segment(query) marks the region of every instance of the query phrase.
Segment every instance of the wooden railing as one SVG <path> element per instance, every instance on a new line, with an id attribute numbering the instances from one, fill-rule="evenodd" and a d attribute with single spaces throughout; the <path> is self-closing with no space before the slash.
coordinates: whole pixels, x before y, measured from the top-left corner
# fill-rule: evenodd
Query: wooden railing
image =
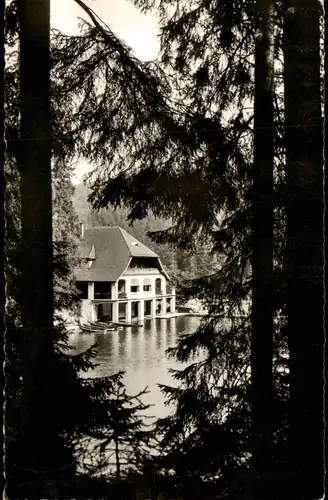
<path id="1" fill-rule="evenodd" d="M 111 300 L 111 294 L 107 292 L 108 293 L 102 292 L 94 292 L 94 299 L 104 299 Z"/>

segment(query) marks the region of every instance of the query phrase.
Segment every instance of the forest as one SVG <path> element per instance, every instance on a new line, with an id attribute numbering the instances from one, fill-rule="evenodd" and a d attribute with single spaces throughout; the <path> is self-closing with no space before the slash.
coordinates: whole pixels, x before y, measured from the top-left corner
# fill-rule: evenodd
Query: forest
<path id="1" fill-rule="evenodd" d="M 72 498 L 76 499 L 231 500 L 314 500 L 324 497 L 325 348 L 324 323 L 324 118 L 323 79 L 324 11 L 320 0 L 130 0 L 142 13 L 155 12 L 159 19 L 160 53 L 155 61 L 142 62 L 97 14 L 97 1 L 73 0 L 83 14 L 77 35 L 68 35 L 50 26 L 50 0 L 8 0 L 5 7 L 4 111 L 5 115 L 5 270 L 6 292 L 4 350 L 4 441 L 5 497 L 9 499 Z M 68 355 L 68 331 L 60 312 L 79 310 L 79 293 L 74 283 L 80 221 L 89 225 L 120 225 L 157 252 L 176 281 L 183 299 L 199 299 L 208 310 L 198 329 L 180 337 L 167 354 L 189 366 L 173 372 L 176 386 L 160 386 L 164 397 L 174 408 L 170 415 L 150 426 L 142 415 L 147 407 L 143 402 L 144 388 L 137 394 L 127 394 L 121 371 L 109 377 L 89 378 L 79 376 L 94 367 L 97 345 L 76 356 Z M 72 173 L 81 158 L 93 167 L 83 186 L 72 186 Z M 115 474 L 107 473 L 108 450 L 115 456 Z"/>

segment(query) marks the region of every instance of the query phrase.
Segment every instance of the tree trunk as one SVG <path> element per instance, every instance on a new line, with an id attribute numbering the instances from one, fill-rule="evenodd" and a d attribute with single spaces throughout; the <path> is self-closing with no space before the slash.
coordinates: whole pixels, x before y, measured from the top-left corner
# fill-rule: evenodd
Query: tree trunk
<path id="1" fill-rule="evenodd" d="M 293 498 L 316 499 L 323 496 L 323 353 L 324 349 L 323 226 L 323 149 L 320 80 L 320 6 L 318 0 L 287 0 L 285 4 L 284 39 L 284 62 L 286 161 L 287 175 L 286 203 L 287 221 L 287 239 L 286 258 L 288 337 L 290 362 L 289 457 L 293 483 Z"/>
<path id="2" fill-rule="evenodd" d="M 20 148 L 21 199 L 22 221 L 21 263 L 22 273 L 22 294 L 21 298 L 22 320 L 25 334 L 33 347 L 33 355 L 37 359 L 42 351 L 42 344 L 48 343 L 53 322 L 53 286 L 52 263 L 52 210 L 51 187 L 51 151 L 50 66 L 49 48 L 50 40 L 50 0 L 20 0 L 20 86 L 21 108 Z"/>
<path id="3" fill-rule="evenodd" d="M 59 453 L 62 449 L 61 441 L 52 424 L 54 417 L 54 397 L 52 379 L 55 366 L 54 361 L 53 301 L 52 244 L 51 150 L 50 69 L 50 0 L 19 0 L 20 32 L 20 145 L 19 154 L 22 232 L 21 237 L 21 293 L 19 303 L 21 308 L 22 328 L 19 355 L 23 385 L 23 397 L 26 407 L 21 417 L 21 436 L 17 445 L 22 451 L 16 461 L 20 468 L 17 474 L 32 474 L 25 482 L 44 480 L 42 471 L 49 470 L 56 461 Z"/>
<path id="4" fill-rule="evenodd" d="M 272 3 L 268 0 L 256 0 L 256 11 L 255 70 L 254 136 L 254 156 L 252 206 L 252 316 L 251 359 L 252 375 L 252 463 L 254 483 L 253 498 L 269 498 L 271 491 L 268 481 L 268 475 L 271 468 L 272 446 L 272 429 L 271 422 L 273 335 L 273 65 L 272 24 L 271 17 Z"/>
<path id="5" fill-rule="evenodd" d="M 121 478 L 120 470 L 120 466 L 119 447 L 119 442 L 118 437 L 115 437 L 115 449 L 116 467 L 116 478 L 117 482 L 119 482 Z"/>

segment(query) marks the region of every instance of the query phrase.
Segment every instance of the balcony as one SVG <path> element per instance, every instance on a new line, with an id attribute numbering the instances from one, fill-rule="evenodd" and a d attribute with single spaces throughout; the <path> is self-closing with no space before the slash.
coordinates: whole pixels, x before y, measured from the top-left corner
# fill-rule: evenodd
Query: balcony
<path id="1" fill-rule="evenodd" d="M 111 298 L 112 298 L 110 293 L 100 292 L 95 292 L 94 295 L 94 299 L 99 300 L 99 299 L 106 300 L 111 300 Z"/>
<path id="2" fill-rule="evenodd" d="M 118 299 L 125 299 L 127 298 L 127 294 L 124 292 L 118 292 Z"/>
<path id="3" fill-rule="evenodd" d="M 140 275 L 147 274 L 155 274 L 159 275 L 160 273 L 159 269 L 155 267 L 129 267 L 127 271 L 129 275 L 130 274 L 142 274 Z"/>

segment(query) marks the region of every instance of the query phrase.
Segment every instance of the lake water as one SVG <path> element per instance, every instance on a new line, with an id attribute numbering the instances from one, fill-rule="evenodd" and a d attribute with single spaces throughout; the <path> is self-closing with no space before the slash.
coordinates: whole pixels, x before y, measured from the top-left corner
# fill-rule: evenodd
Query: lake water
<path id="1" fill-rule="evenodd" d="M 169 372 L 169 368 L 178 369 L 184 368 L 182 364 L 166 357 L 166 349 L 175 345 L 179 335 L 194 332 L 200 324 L 201 318 L 189 316 L 181 316 L 176 318 L 162 319 L 158 318 L 145 320 L 143 327 L 125 327 L 117 331 L 104 334 L 77 333 L 71 334 L 69 344 L 73 352 L 77 354 L 82 352 L 92 345 L 96 343 L 98 353 L 95 361 L 98 367 L 82 375 L 86 377 L 102 377 L 110 375 L 122 370 L 126 371 L 124 380 L 128 394 L 135 395 L 147 386 L 150 392 L 143 397 L 143 402 L 154 405 L 147 412 L 156 417 L 162 417 L 168 414 L 169 408 L 164 405 L 164 398 L 157 384 L 177 385 Z"/>

